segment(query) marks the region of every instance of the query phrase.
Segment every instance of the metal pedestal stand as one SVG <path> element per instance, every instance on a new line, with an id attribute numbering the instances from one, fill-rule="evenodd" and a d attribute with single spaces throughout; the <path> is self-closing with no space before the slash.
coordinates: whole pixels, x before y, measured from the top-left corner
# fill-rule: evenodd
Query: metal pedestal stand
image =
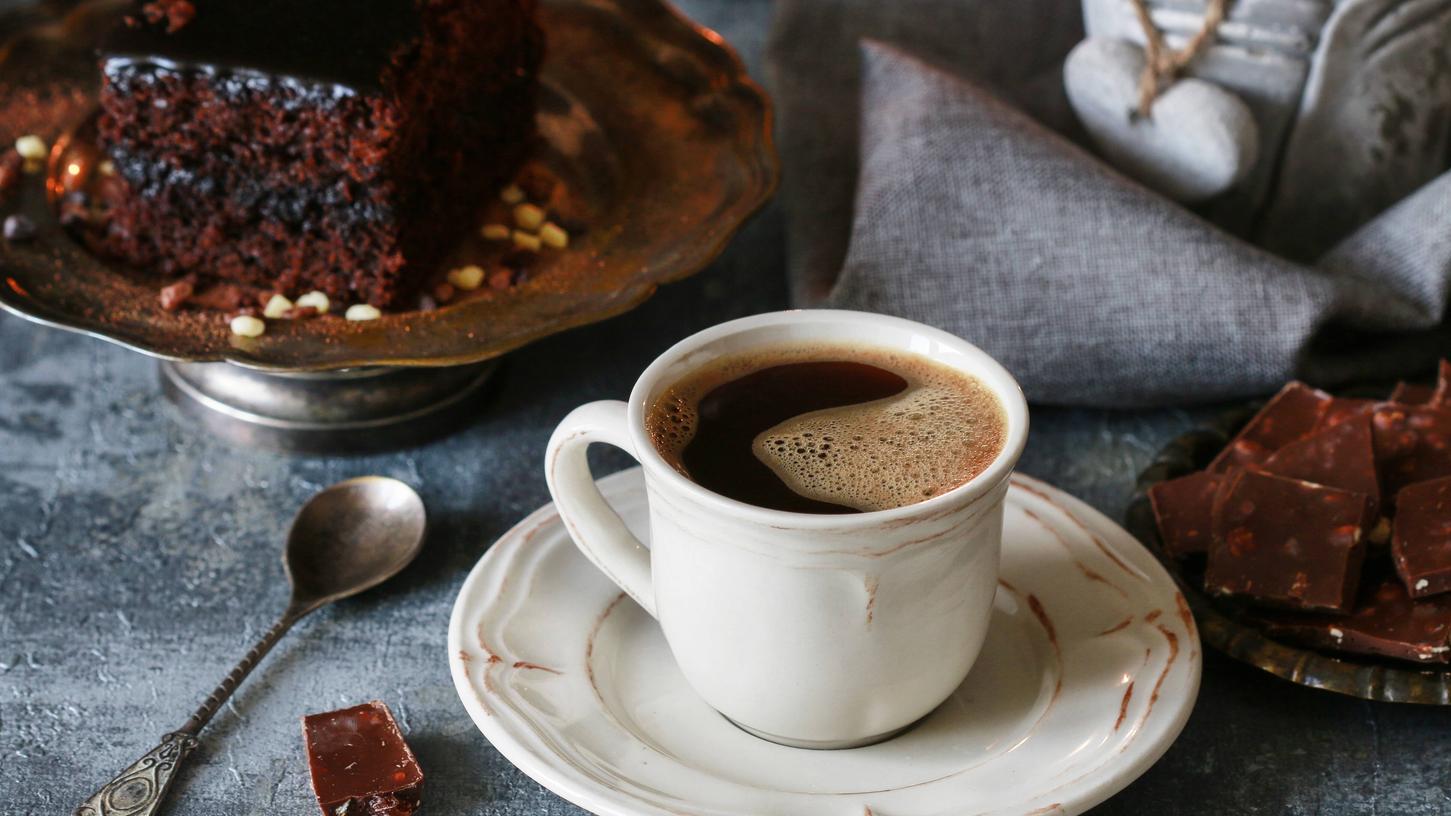
<path id="1" fill-rule="evenodd" d="M 235 445 L 302 453 L 355 454 L 409 446 L 450 432 L 472 413 L 473 401 L 497 367 L 497 360 L 469 365 L 440 368 L 373 367 L 314 373 L 284 373 L 259 371 L 227 363 L 160 362 L 159 376 L 167 398 L 209 431 Z"/>

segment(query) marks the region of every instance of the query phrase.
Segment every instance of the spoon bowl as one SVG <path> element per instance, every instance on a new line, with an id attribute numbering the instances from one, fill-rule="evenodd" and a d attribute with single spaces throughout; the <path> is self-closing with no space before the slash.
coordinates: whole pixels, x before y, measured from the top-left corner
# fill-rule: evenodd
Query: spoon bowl
<path id="1" fill-rule="evenodd" d="M 387 580 L 408 565 L 421 549 L 426 529 L 426 516 L 422 499 L 405 483 L 386 477 L 368 476 L 342 481 L 318 493 L 300 509 L 289 533 L 283 560 L 292 588 L 292 606 L 311 609 L 362 592 Z"/>

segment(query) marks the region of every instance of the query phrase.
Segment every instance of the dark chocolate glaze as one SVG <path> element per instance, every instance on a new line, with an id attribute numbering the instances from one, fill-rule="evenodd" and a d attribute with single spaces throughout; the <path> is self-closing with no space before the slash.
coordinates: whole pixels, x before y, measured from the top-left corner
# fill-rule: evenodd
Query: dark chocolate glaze
<path id="1" fill-rule="evenodd" d="M 142 3 L 138 0 L 132 15 L 140 24 L 132 26 L 121 21 L 102 43 L 100 51 L 107 73 L 122 66 L 138 64 L 161 69 L 200 70 L 289 79 L 303 84 L 329 86 L 336 93 L 372 94 L 384 91 L 389 68 L 420 40 L 423 26 L 417 0 L 193 0 L 197 14 L 180 30 L 168 34 L 165 24 L 147 24 L 139 11 Z"/>

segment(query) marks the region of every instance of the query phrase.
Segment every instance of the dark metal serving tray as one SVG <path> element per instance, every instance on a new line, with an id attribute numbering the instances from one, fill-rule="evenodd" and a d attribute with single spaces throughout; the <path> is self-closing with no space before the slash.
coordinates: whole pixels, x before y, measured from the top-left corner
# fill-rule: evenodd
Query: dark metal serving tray
<path id="1" fill-rule="evenodd" d="M 1264 403 L 1251 403 L 1226 411 L 1209 424 L 1175 438 L 1159 452 L 1153 463 L 1139 475 L 1134 496 L 1126 512 L 1125 527 L 1154 553 L 1177 579 L 1194 613 L 1204 642 L 1236 659 L 1298 684 L 1375 701 L 1451 705 L 1451 667 L 1439 669 L 1422 668 L 1403 662 L 1333 654 L 1309 649 L 1272 638 L 1243 618 L 1234 602 L 1209 597 L 1203 590 L 1198 576 L 1186 574 L 1185 566 L 1164 552 L 1147 491 L 1155 484 L 1202 470 Z"/>

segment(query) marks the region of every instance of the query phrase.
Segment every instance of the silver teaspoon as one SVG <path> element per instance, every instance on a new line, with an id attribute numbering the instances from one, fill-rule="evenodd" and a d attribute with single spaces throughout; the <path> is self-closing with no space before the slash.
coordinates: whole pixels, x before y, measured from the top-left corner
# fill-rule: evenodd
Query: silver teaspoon
<path id="1" fill-rule="evenodd" d="M 292 590 L 290 602 L 280 618 L 256 643 L 181 728 L 163 736 L 161 743 L 110 781 L 74 811 L 74 816 L 150 816 L 157 813 L 180 765 L 196 745 L 199 732 L 273 646 L 303 617 L 323 606 L 374 587 L 395 575 L 415 558 L 422 546 L 426 524 L 425 507 L 416 492 L 404 483 L 385 477 L 362 477 L 340 482 L 313 496 L 298 513 L 289 532 L 283 562 Z"/>

